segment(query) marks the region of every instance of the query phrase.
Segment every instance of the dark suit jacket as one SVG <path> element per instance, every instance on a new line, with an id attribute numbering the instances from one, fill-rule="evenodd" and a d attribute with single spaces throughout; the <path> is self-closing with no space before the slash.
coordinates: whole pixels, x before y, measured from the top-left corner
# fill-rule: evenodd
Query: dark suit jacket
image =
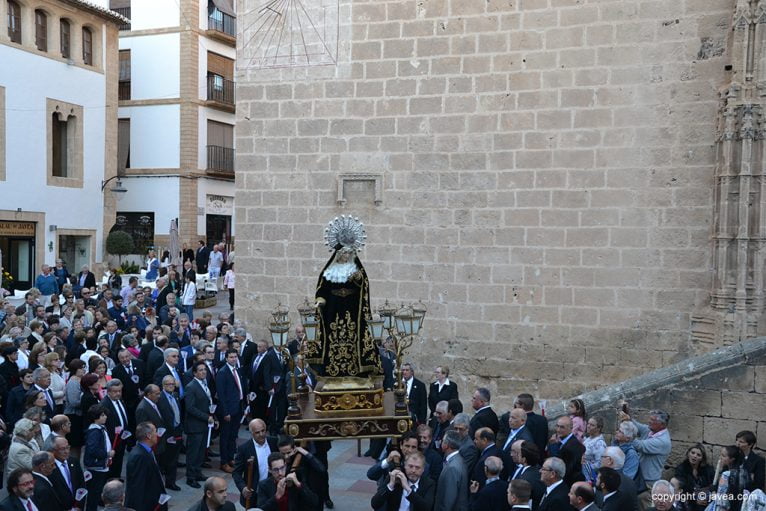
<path id="1" fill-rule="evenodd" d="M 112 377 L 120 380 L 123 384 L 123 390 L 122 397 L 126 405 L 132 409 L 138 404 L 139 398 L 138 392 L 144 389 L 146 384 L 145 377 L 145 366 L 142 360 L 134 359 L 130 362 L 133 369 L 133 374 L 138 376 L 138 383 L 135 383 L 124 366 L 120 364 L 116 365 L 112 372 Z"/>
<path id="2" fill-rule="evenodd" d="M 527 417 L 526 426 L 532 434 L 534 441 L 538 448 L 541 455 L 545 452 L 549 436 L 549 432 L 548 423 L 545 417 L 532 411 L 533 412 L 527 412 Z"/>
<path id="3" fill-rule="evenodd" d="M 619 472 L 621 478 L 621 482 L 616 495 L 607 499 L 607 503 L 611 506 L 616 506 L 616 509 L 627 511 L 638 511 L 639 507 L 636 487 L 633 480 L 621 472 Z M 594 502 L 598 507 L 603 507 L 603 494 L 600 489 L 596 489 Z M 616 504 L 609 501 L 616 500 Z"/>
<path id="4" fill-rule="evenodd" d="M 40 511 L 60 511 L 66 509 L 64 502 L 60 500 L 51 483 L 40 476 L 36 474 L 33 474 L 35 487 L 34 490 L 34 502 Z"/>
<path id="5" fill-rule="evenodd" d="M 427 396 L 426 387 L 424 383 L 418 379 L 413 377 L 413 380 L 409 395 L 408 402 L 409 409 L 414 418 L 417 423 L 424 424 L 428 422 L 427 401 Z"/>
<path id="6" fill-rule="evenodd" d="M 750 481 L 746 488 L 748 490 L 753 491 L 757 489 L 764 490 L 764 487 L 766 475 L 766 460 L 761 456 L 752 451 L 745 461 L 744 460 L 743 467 L 750 473 Z"/>
<path id="7" fill-rule="evenodd" d="M 522 473 L 519 479 L 529 482 L 532 487 L 532 493 L 531 497 L 533 502 L 533 510 L 537 507 L 546 491 L 546 487 L 540 478 L 539 466 L 530 466 Z M 512 477 L 512 473 L 509 477 Z"/>
<path id="8" fill-rule="evenodd" d="M 628 508 L 622 508 L 623 500 L 623 496 L 619 490 L 616 493 L 604 501 L 602 496 L 601 511 L 627 511 Z"/>
<path id="9" fill-rule="evenodd" d="M 240 399 L 240 390 L 237 386 L 232 372 L 227 363 L 216 373 L 216 388 L 219 398 L 216 412 L 218 416 L 222 418 L 226 416 L 238 416 L 242 411 L 242 402 Z M 240 382 L 243 397 L 247 395 L 247 389 L 239 370 L 235 368 Z"/>
<path id="10" fill-rule="evenodd" d="M 164 483 L 159 466 L 152 453 L 148 452 L 142 445 L 137 444 L 129 454 L 126 466 L 126 483 L 125 506 L 140 510 L 153 510 L 157 504 L 160 496 L 165 491 Z M 167 505 L 162 507 L 167 510 Z"/>
<path id="11" fill-rule="evenodd" d="M 485 449 L 480 455 L 469 477 L 470 481 L 478 481 L 481 489 L 484 486 L 486 479 L 484 468 L 484 463 L 487 458 L 491 456 L 500 457 L 500 451 L 496 444 L 493 445 Z"/>
<path id="12" fill-rule="evenodd" d="M 548 495 L 542 500 L 538 508 L 538 511 L 574 511 L 574 507 L 570 505 L 568 496 L 569 488 L 566 484 L 562 482 Z"/>
<path id="13" fill-rule="evenodd" d="M 176 402 L 179 408 L 180 418 L 180 422 L 177 428 L 174 428 L 174 413 L 171 405 L 167 397 L 164 392 L 161 392 L 157 405 L 159 409 L 167 431 L 164 437 L 165 443 L 170 436 L 178 437 L 182 435 L 183 429 L 183 411 L 181 405 L 176 395 Z"/>
<path id="14" fill-rule="evenodd" d="M 92 272 L 88 271 L 85 277 L 84 285 L 83 287 L 87 288 L 91 288 L 96 287 L 95 276 Z M 79 272 L 75 277 L 75 286 L 79 286 L 80 279 L 82 275 L 82 272 Z"/>
<path id="15" fill-rule="evenodd" d="M 162 367 L 165 363 L 164 358 L 164 353 L 158 348 L 155 347 L 149 351 L 147 355 L 146 369 L 145 372 L 147 378 L 153 378 L 157 370 Z"/>
<path id="16" fill-rule="evenodd" d="M 160 367 L 156 369 L 152 376 L 152 383 L 162 388 L 162 381 L 164 377 L 169 375 L 173 375 L 167 364 L 163 363 Z M 182 379 L 182 375 L 183 373 L 180 368 L 180 364 L 175 368 L 178 375 L 179 383 Z"/>
<path id="17" fill-rule="evenodd" d="M 434 503 L 436 485 L 428 476 L 424 474 L 419 481 L 417 491 L 408 496 L 411 511 L 431 511 Z M 371 500 L 371 505 L 373 509 L 388 511 L 399 511 L 401 501 L 403 494 L 403 490 L 400 486 L 395 486 L 393 491 L 388 490 L 388 480 L 378 490 Z"/>
<path id="18" fill-rule="evenodd" d="M 492 408 L 488 407 L 477 412 L 472 418 L 470 422 L 470 436 L 473 438 L 475 431 L 483 427 L 489 427 L 496 436 L 499 429 L 499 423 L 497 415 Z"/>
<path id="19" fill-rule="evenodd" d="M 57 464 L 53 472 L 49 477 L 53 486 L 53 490 L 57 494 L 59 501 L 64 503 L 64 509 L 70 509 L 75 506 L 75 494 L 77 490 L 85 487 L 84 475 L 78 459 L 71 457 L 67 461 L 71 478 L 73 491 L 70 491 L 65 479 Z M 79 507 L 83 507 L 82 502 Z"/>
<path id="20" fill-rule="evenodd" d="M 252 438 L 251 438 L 239 445 L 236 451 L 234 461 L 234 469 L 231 476 L 240 492 L 247 486 L 247 470 L 248 460 L 252 457 L 256 457 L 256 453 Z M 269 436 L 266 440 L 272 453 L 278 451 L 277 443 L 277 439 Z M 254 479 L 253 484 L 253 489 L 257 488 L 258 467 L 254 465 L 253 475 Z M 266 464 L 267 460 L 256 459 L 257 465 Z M 245 501 L 244 497 L 240 496 L 240 502 L 243 507 L 245 506 Z M 255 494 L 251 500 L 251 507 L 254 507 L 255 499 Z"/>
<path id="21" fill-rule="evenodd" d="M 203 498 L 198 501 L 195 505 L 191 507 L 188 511 L 210 511 L 206 504 Z M 236 511 L 234 503 L 228 501 L 218 510 L 223 511 Z"/>
<path id="22" fill-rule="evenodd" d="M 508 483 L 500 479 L 496 479 L 482 488 L 476 493 L 471 495 L 469 499 L 469 511 L 508 511 L 507 494 Z"/>
<path id="23" fill-rule="evenodd" d="M 105 407 L 107 414 L 107 419 L 105 426 L 111 439 L 113 439 L 115 434 L 115 428 L 120 426 L 120 421 L 112 401 L 111 401 L 108 396 L 102 400 L 100 404 Z M 126 415 L 125 419 L 127 419 L 127 408 L 124 402 L 122 402 Z M 129 424 L 125 424 L 126 428 L 128 428 Z"/>
<path id="24" fill-rule="evenodd" d="M 566 466 L 566 474 L 564 478 L 565 483 L 570 486 L 575 482 L 585 480 L 581 468 L 581 461 L 585 448 L 573 434 L 565 444 L 561 445 L 558 452 L 558 456 L 563 460 Z"/>
<path id="25" fill-rule="evenodd" d="M 196 379 L 193 379 L 185 388 L 185 394 L 184 398 L 185 406 L 185 417 L 183 421 L 184 432 L 193 434 L 206 433 L 208 428 L 208 422 L 210 406 L 210 402 L 203 388 Z"/>
<path id="26" fill-rule="evenodd" d="M 438 390 L 438 384 L 435 382 L 431 383 L 429 387 L 428 403 L 431 414 L 434 412 L 436 404 L 440 401 L 448 401 L 451 399 L 459 399 L 457 383 L 450 381 L 449 384 L 444 386 L 440 393 Z"/>
<path id="27" fill-rule="evenodd" d="M 501 473 L 501 479 L 506 480 L 513 475 L 517 465 L 513 461 L 511 455 L 511 448 L 513 443 L 519 440 L 529 441 L 529 442 L 534 443 L 532 435 L 529 429 L 525 425 L 516 432 L 511 439 L 510 443 L 508 443 L 508 438 L 499 443 L 501 450 L 500 456 L 503 462 L 503 470 Z"/>
<path id="28" fill-rule="evenodd" d="M 287 489 L 288 499 L 288 511 L 304 511 L 313 509 L 318 505 L 319 501 L 318 497 L 312 492 L 307 484 L 303 483 L 300 489 L 294 486 Z M 279 511 L 279 507 L 275 499 L 276 489 L 276 484 L 271 476 L 258 483 L 257 494 L 257 507 L 265 511 Z"/>
<path id="29" fill-rule="evenodd" d="M 206 273 L 208 264 L 210 251 L 207 246 L 197 247 L 195 258 L 197 272 Z"/>
<path id="30" fill-rule="evenodd" d="M 27 511 L 22 505 L 20 499 L 14 495 L 10 495 L 0 503 L 0 511 Z M 37 505 L 33 497 L 33 501 Z"/>

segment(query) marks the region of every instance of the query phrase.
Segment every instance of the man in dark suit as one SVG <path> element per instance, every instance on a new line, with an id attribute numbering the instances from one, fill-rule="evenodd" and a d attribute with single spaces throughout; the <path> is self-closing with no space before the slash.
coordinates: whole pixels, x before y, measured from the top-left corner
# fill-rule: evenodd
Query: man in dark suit
<path id="1" fill-rule="evenodd" d="M 114 442 L 117 437 L 117 443 L 114 447 L 115 454 L 109 469 L 109 478 L 119 478 L 122 471 L 124 455 L 127 442 L 121 438 L 123 431 L 130 431 L 128 419 L 127 408 L 122 400 L 123 385 L 119 379 L 111 379 L 106 386 L 107 394 L 100 404 L 105 408 L 107 416 L 105 427 L 110 439 Z"/>
<path id="2" fill-rule="evenodd" d="M 55 404 L 50 386 L 51 382 L 51 375 L 49 371 L 42 367 L 37 367 L 33 372 L 33 378 L 34 384 L 32 388 L 33 389 L 43 393 L 46 400 L 46 404 L 43 410 L 48 418 L 52 418 L 55 414 Z"/>
<path id="3" fill-rule="evenodd" d="M 181 490 L 176 484 L 178 463 L 183 431 L 181 406 L 175 393 L 176 388 L 175 379 L 171 376 L 166 376 L 163 380 L 160 395 L 156 403 L 166 428 L 166 432 L 162 439 L 163 449 L 160 453 L 160 464 L 165 474 L 165 482 L 166 488 L 176 491 Z"/>
<path id="4" fill-rule="evenodd" d="M 617 471 L 621 479 L 619 487 L 619 509 L 627 511 L 639 511 L 639 502 L 636 484 L 633 479 L 626 475 L 623 471 L 625 456 L 621 448 L 617 446 L 609 446 L 604 451 L 601 457 L 601 467 L 613 469 Z M 600 489 L 595 489 L 595 504 L 600 507 L 603 500 L 603 494 Z M 642 488 L 642 492 L 648 490 Z"/>
<path id="5" fill-rule="evenodd" d="M 185 419 L 183 423 L 184 430 L 187 435 L 186 457 L 187 469 L 187 485 L 196 488 L 201 488 L 197 480 L 204 480 L 201 470 L 206 446 L 206 440 L 208 432 L 208 425 L 214 424 L 214 419 L 210 411 L 212 403 L 212 396 L 206 382 L 207 367 L 204 362 L 196 362 L 192 368 L 194 377 L 185 388 Z"/>
<path id="6" fill-rule="evenodd" d="M 569 494 L 570 505 L 579 511 L 600 511 L 600 507 L 597 507 L 594 501 L 595 497 L 593 489 L 588 482 L 575 482 L 570 489 Z"/>
<path id="7" fill-rule="evenodd" d="M 140 399 L 140 391 L 145 388 L 146 384 L 144 372 L 145 367 L 142 361 L 133 357 L 133 355 L 126 349 L 120 349 L 117 353 L 117 358 L 118 364 L 112 370 L 112 377 L 120 380 L 123 384 L 123 390 L 122 397 L 128 410 L 128 420 L 132 431 L 135 426 L 135 411 Z"/>
<path id="8" fill-rule="evenodd" d="M 250 366 L 248 382 L 249 387 L 249 391 L 255 393 L 255 400 L 250 403 L 251 409 L 251 415 L 255 418 L 266 419 L 266 411 L 269 398 L 269 393 L 273 383 L 271 379 L 272 366 L 270 357 L 267 357 L 267 350 L 268 346 L 265 340 L 260 340 L 256 342 L 256 353 Z"/>
<path id="9" fill-rule="evenodd" d="M 469 503 L 469 511 L 507 511 L 508 508 L 506 503 L 508 483 L 499 478 L 500 473 L 503 465 L 501 459 L 496 456 L 490 456 L 481 460 L 480 464 L 484 473 L 484 479 L 486 482 L 482 487 L 477 480 L 471 481 Z M 483 428 L 476 432 L 484 430 Z"/>
<path id="10" fill-rule="evenodd" d="M 445 463 L 437 483 L 437 491 L 434 503 L 434 511 L 460 511 L 466 509 L 468 504 L 468 471 L 462 457 L 458 451 L 461 443 L 461 436 L 455 431 L 448 431 L 444 436 L 441 444 L 441 448 L 445 458 Z"/>
<path id="11" fill-rule="evenodd" d="M 196 267 L 196 272 L 204 274 L 208 272 L 208 264 L 210 251 L 205 244 L 201 239 L 198 243 L 198 246 L 195 257 Z"/>
<path id="12" fill-rule="evenodd" d="M 54 490 L 51 480 L 49 478 L 56 466 L 53 455 L 46 451 L 42 451 L 35 454 L 32 458 L 32 462 L 34 481 L 34 496 L 39 511 L 59 511 L 66 508 L 64 502 L 60 500 L 57 494 Z"/>
<path id="13" fill-rule="evenodd" d="M 234 469 L 234 459 L 236 447 L 236 439 L 242 417 L 242 406 L 246 390 L 241 376 L 237 367 L 238 359 L 238 352 L 230 348 L 226 353 L 226 364 L 218 370 L 216 377 L 216 386 L 219 398 L 216 412 L 217 412 L 221 426 L 220 439 L 220 448 L 221 470 L 228 473 L 232 473 Z"/>
<path id="14" fill-rule="evenodd" d="M 303 511 L 313 509 L 319 504 L 319 499 L 310 489 L 308 485 L 298 480 L 296 473 L 285 474 L 287 467 L 283 455 L 279 452 L 268 455 L 269 477 L 259 482 L 257 490 L 257 507 L 267 511 L 277 511 L 284 508 L 282 501 L 285 496 L 287 500 L 287 511 Z"/>
<path id="15" fill-rule="evenodd" d="M 165 363 L 164 355 L 164 351 L 167 347 L 168 339 L 165 335 L 160 335 L 154 339 L 154 347 L 148 351 L 147 355 L 146 370 L 145 372 L 147 379 L 153 379 L 157 370 Z"/>
<path id="16" fill-rule="evenodd" d="M 596 486 L 601 493 L 601 507 L 602 511 L 622 511 L 625 509 L 622 505 L 622 497 L 620 493 L 619 488 L 621 481 L 620 474 L 614 469 L 606 467 L 600 467 L 598 471 Z"/>
<path id="17" fill-rule="evenodd" d="M 153 423 L 158 432 L 157 453 L 159 456 L 163 451 L 168 429 L 157 404 L 160 398 L 161 392 L 160 387 L 154 384 L 148 384 L 145 389 L 143 398 L 136 408 L 135 415 L 136 423 L 148 422 Z"/>
<path id="18" fill-rule="evenodd" d="M 163 354 L 164 364 L 157 368 L 153 374 L 152 381 L 155 385 L 160 386 L 165 376 L 171 375 L 176 380 L 176 384 L 179 391 L 179 397 L 183 400 L 184 394 L 181 384 L 181 373 L 178 366 L 180 358 L 179 351 L 175 348 L 166 348 Z"/>
<path id="19" fill-rule="evenodd" d="M 527 393 L 523 393 L 518 395 L 514 403 L 514 408 L 522 408 L 527 414 L 526 426 L 532 434 L 534 441 L 538 448 L 540 453 L 544 453 L 549 437 L 548 423 L 545 417 L 537 414 L 533 411 L 534 405 L 534 399 L 532 395 Z"/>
<path id="20" fill-rule="evenodd" d="M 136 445 L 129 454 L 126 469 L 126 493 L 125 506 L 138 510 L 154 510 L 159 503 L 160 495 L 164 494 L 164 483 L 160 469 L 152 449 L 157 443 L 157 431 L 153 423 L 147 422 L 140 422 L 136 428 Z M 167 509 L 167 505 L 163 504 L 158 508 L 162 511 Z"/>
<path id="21" fill-rule="evenodd" d="M 256 499 L 256 491 L 259 483 L 267 478 L 269 473 L 268 457 L 272 453 L 278 451 L 276 438 L 267 438 L 267 427 L 264 421 L 260 419 L 252 419 L 248 426 L 252 439 L 241 444 L 237 449 L 234 460 L 234 469 L 232 473 L 232 477 L 241 494 L 240 499 L 241 505 L 247 509 L 254 506 Z M 254 462 L 252 486 L 248 484 L 247 477 L 248 462 L 252 458 Z M 250 506 L 245 506 L 248 498 Z"/>
<path id="22" fill-rule="evenodd" d="M 233 340 L 239 342 L 240 346 L 238 354 L 241 368 L 248 368 L 251 366 L 253 359 L 257 352 L 256 344 L 247 340 L 247 331 L 243 328 L 236 328 L 234 331 Z"/>
<path id="23" fill-rule="evenodd" d="M 560 458 L 554 457 L 546 459 L 540 470 L 541 478 L 546 487 L 546 492 L 543 497 L 537 511 L 569 511 L 573 509 L 570 504 L 568 495 L 569 487 L 563 480 L 566 470 L 566 466 Z"/>
<path id="24" fill-rule="evenodd" d="M 753 452 L 757 440 L 756 436 L 753 432 L 745 430 L 736 434 L 736 444 L 743 456 L 743 460 L 742 467 L 745 468 L 750 476 L 750 480 L 745 488 L 751 492 L 757 489 L 764 490 L 766 474 L 766 460 L 761 456 Z"/>
<path id="25" fill-rule="evenodd" d="M 89 269 L 87 265 L 83 265 L 80 272 L 76 275 L 75 279 L 75 283 L 73 287 L 73 291 L 79 296 L 81 292 L 81 290 L 86 288 L 89 289 L 96 287 L 95 276 Z"/>
<path id="26" fill-rule="evenodd" d="M 63 436 L 58 436 L 52 442 L 50 448 L 55 460 L 55 468 L 49 477 L 55 492 L 59 501 L 63 503 L 63 509 L 71 509 L 75 507 L 83 508 L 84 500 L 76 501 L 77 490 L 85 488 L 84 475 L 78 458 L 70 457 L 70 448 L 68 440 Z"/>
<path id="27" fill-rule="evenodd" d="M 549 445 L 549 452 L 551 456 L 556 456 L 562 459 L 566 465 L 566 474 L 564 478 L 565 483 L 569 486 L 575 482 L 585 480 L 581 470 L 581 460 L 585 450 L 583 446 L 572 432 L 572 424 L 570 416 L 560 416 L 556 422 L 556 440 Z"/>
<path id="28" fill-rule="evenodd" d="M 528 503 L 530 499 L 531 491 L 531 486 L 527 481 L 519 479 L 510 481 L 508 485 L 507 490 L 507 503 L 511 511 L 529 511 L 530 508 Z M 505 499 L 502 503 L 506 503 Z"/>
<path id="29" fill-rule="evenodd" d="M 409 363 L 402 364 L 402 376 L 407 394 L 408 405 L 410 413 L 416 424 L 422 424 L 427 423 L 428 419 L 427 402 L 427 393 L 425 384 L 414 376 L 414 371 Z"/>
<path id="30" fill-rule="evenodd" d="M 430 426 L 424 424 L 417 427 L 417 433 L 419 444 L 419 450 L 424 454 L 426 462 L 426 473 L 433 481 L 437 481 L 441 471 L 443 463 L 441 452 L 436 450 L 432 444 L 432 431 Z"/>
<path id="31" fill-rule="evenodd" d="M 530 485 L 531 497 L 533 504 L 533 509 L 537 509 L 542 498 L 546 491 L 546 485 L 541 481 L 540 462 L 541 458 L 538 449 L 532 441 L 518 440 L 512 444 L 512 460 L 517 463 L 509 472 L 509 480 L 517 479 L 527 481 Z"/>
<path id="32" fill-rule="evenodd" d="M 487 477 L 485 467 L 485 461 L 490 457 L 500 457 L 500 452 L 495 443 L 495 436 L 491 429 L 484 427 L 477 430 L 474 434 L 474 444 L 480 454 L 478 460 L 474 466 L 469 478 L 472 484 L 475 482 L 477 483 L 477 491 L 483 488 Z"/>
<path id="33" fill-rule="evenodd" d="M 31 470 L 24 468 L 17 468 L 10 473 L 8 477 L 7 484 L 9 494 L 7 498 L 0 502 L 0 511 L 28 511 L 29 507 L 28 502 L 33 503 L 39 510 L 39 502 L 34 498 L 35 484 L 35 480 Z"/>
<path id="34" fill-rule="evenodd" d="M 472 406 L 476 413 L 471 420 L 470 427 L 470 434 L 473 435 L 475 431 L 482 427 L 489 427 L 496 436 L 499 429 L 499 422 L 496 414 L 490 405 L 491 394 L 488 388 L 481 387 L 476 389 L 472 397 Z"/>
<path id="35" fill-rule="evenodd" d="M 512 455 L 511 450 L 513 443 L 520 440 L 525 441 L 534 442 L 531 432 L 526 426 L 527 415 L 521 408 L 516 408 L 510 411 L 508 420 L 509 428 L 509 433 L 502 447 L 501 453 L 501 457 L 504 466 L 501 478 L 508 481 L 509 472 L 512 473 L 512 468 L 515 464 L 512 460 Z"/>
<path id="36" fill-rule="evenodd" d="M 188 511 L 235 511 L 235 505 L 227 500 L 228 494 L 227 481 L 220 477 L 210 477 L 205 482 L 203 486 L 204 495 L 201 500 L 191 507 Z"/>
<path id="37" fill-rule="evenodd" d="M 406 456 L 403 465 L 404 470 L 394 469 L 388 475 L 388 482 L 380 487 L 371 500 L 372 509 L 387 511 L 399 511 L 402 499 L 407 499 L 410 511 L 429 511 L 433 508 L 435 493 L 435 483 L 424 473 L 425 465 L 425 459 L 422 453 L 415 451 Z"/>

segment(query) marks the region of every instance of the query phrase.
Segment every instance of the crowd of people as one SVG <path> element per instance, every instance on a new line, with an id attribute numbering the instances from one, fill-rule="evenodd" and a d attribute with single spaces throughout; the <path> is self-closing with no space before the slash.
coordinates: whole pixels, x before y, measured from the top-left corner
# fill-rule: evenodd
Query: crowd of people
<path id="1" fill-rule="evenodd" d="M 234 510 L 226 498 L 227 479 L 203 473 L 214 466 L 233 478 L 243 507 L 274 511 L 334 508 L 329 492 L 328 441 L 303 443 L 283 434 L 289 365 L 280 351 L 265 340 L 256 340 L 231 313 L 194 312 L 194 301 L 185 298 L 197 271 L 217 271 L 201 264 L 226 261 L 217 246 L 206 254 L 184 250 L 184 269 L 159 261 L 155 288 L 139 286 L 136 277 L 124 282 L 113 278 L 98 289 L 89 270 L 58 282 L 62 269 L 43 267 L 38 282 L 19 307 L 0 302 L 0 440 L 8 498 L 0 504 L 0 510 L 42 511 L 115 509 L 164 510 L 181 483 L 204 494 L 192 510 Z M 568 414 L 557 418 L 551 436 L 547 418 L 534 412 L 534 396 L 520 393 L 509 412 L 500 416 L 492 409 L 490 390 L 478 387 L 471 396 L 472 415 L 466 413 L 447 366 L 437 367 L 429 385 L 415 377 L 413 365 L 404 364 L 401 372 L 414 428 L 400 438 L 371 441 L 367 455 L 375 459 L 366 476 L 378 484 L 369 504 L 375 511 L 479 511 L 529 509 L 533 511 L 676 509 L 694 511 L 707 509 L 740 511 L 747 493 L 764 489 L 765 459 L 754 452 L 756 437 L 752 431 L 740 431 L 712 464 L 705 445 L 692 445 L 670 479 L 663 479 L 671 446 L 668 414 L 658 409 L 649 413 L 646 425 L 633 418 L 627 406 L 620 412 L 618 426 L 607 443 L 602 416 L 588 416 L 582 400 L 571 400 Z M 301 356 L 305 333 L 299 325 L 288 347 L 297 376 L 313 387 L 318 378 Z M 386 389 L 394 385 L 392 348 L 385 343 L 379 348 Z M 237 446 L 240 429 L 246 428 L 251 438 Z M 185 468 L 185 481 L 178 481 L 178 468 Z"/>

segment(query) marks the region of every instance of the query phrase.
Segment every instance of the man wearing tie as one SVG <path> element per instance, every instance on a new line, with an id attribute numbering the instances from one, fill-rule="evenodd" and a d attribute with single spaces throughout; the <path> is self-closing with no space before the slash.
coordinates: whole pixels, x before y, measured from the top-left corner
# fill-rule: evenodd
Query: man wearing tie
<path id="1" fill-rule="evenodd" d="M 46 451 L 42 451 L 35 454 L 32 458 L 33 476 L 35 480 L 35 497 L 40 511 L 58 511 L 65 508 L 63 502 L 59 501 L 58 497 L 49 478 L 56 466 L 52 454 Z"/>
<path id="2" fill-rule="evenodd" d="M 164 377 L 170 375 L 176 380 L 176 385 L 179 390 L 179 396 L 182 400 L 184 397 L 184 391 L 181 382 L 180 372 L 178 371 L 179 351 L 174 348 L 167 348 L 164 353 L 164 357 L 165 363 L 154 372 L 153 383 L 158 386 L 161 385 Z"/>
<path id="3" fill-rule="evenodd" d="M 83 507 L 85 500 L 81 499 L 78 503 L 76 499 L 78 489 L 85 489 L 85 484 L 83 472 L 78 459 L 76 458 L 70 458 L 70 448 L 67 438 L 60 436 L 54 439 L 50 448 L 55 460 L 56 467 L 49 477 L 59 501 L 63 502 L 66 509 L 71 509 L 77 507 Z"/>
<path id="4" fill-rule="evenodd" d="M 373 509 L 381 509 L 387 511 L 431 511 L 434 503 L 435 489 L 435 484 L 428 476 L 424 476 L 425 459 L 422 453 L 416 451 L 407 455 L 403 465 L 404 471 L 397 468 L 389 472 L 389 481 L 387 485 L 383 485 L 372 498 L 371 505 Z"/>
<path id="5" fill-rule="evenodd" d="M 266 410 L 270 391 L 272 387 L 272 382 L 267 380 L 271 373 L 270 365 L 266 359 L 267 353 L 267 344 L 265 340 L 259 340 L 256 344 L 256 354 L 250 367 L 249 390 L 255 394 L 255 400 L 250 403 L 251 409 L 251 415 L 255 418 L 266 419 Z"/>
<path id="6" fill-rule="evenodd" d="M 108 478 L 119 478 L 122 471 L 122 467 L 125 450 L 126 441 L 121 438 L 123 431 L 129 431 L 127 409 L 122 399 L 123 386 L 120 380 L 116 379 L 112 379 L 106 384 L 107 396 L 99 403 L 106 409 L 107 415 L 107 419 L 105 426 L 108 434 L 113 443 L 113 448 L 115 452 L 108 474 Z"/>
<path id="7" fill-rule="evenodd" d="M 55 414 L 55 405 L 51 391 L 49 388 L 51 381 L 51 377 L 50 373 L 46 368 L 38 367 L 33 372 L 34 389 L 35 389 L 44 394 L 46 401 L 46 405 L 44 410 L 47 417 L 52 418 Z"/>
<path id="8" fill-rule="evenodd" d="M 164 484 L 160 469 L 152 450 L 157 442 L 157 430 L 151 422 L 140 422 L 136 428 L 136 438 L 137 444 L 128 457 L 126 472 L 126 492 L 125 507 L 141 510 L 157 510 L 164 511 L 168 509 L 165 503 L 158 507 L 160 497 L 164 492 Z"/>
<path id="9" fill-rule="evenodd" d="M 230 348 L 226 353 L 226 364 L 217 370 L 216 385 L 219 395 L 219 400 L 217 410 L 221 426 L 220 438 L 221 470 L 228 473 L 233 471 L 237 434 L 242 417 L 242 403 L 244 399 L 244 389 L 237 365 L 238 361 L 238 352 Z"/>
<path id="10" fill-rule="evenodd" d="M 164 470 L 166 488 L 176 491 L 181 490 L 176 484 L 180 443 L 182 438 L 181 411 L 175 392 L 176 386 L 174 376 L 168 375 L 162 380 L 162 390 L 156 402 L 165 425 L 166 431 L 163 437 L 164 450 L 160 454 L 160 465 Z"/>
<path id="11" fill-rule="evenodd" d="M 526 426 L 527 414 L 522 408 L 514 408 L 509 415 L 508 423 L 510 429 L 507 437 L 503 445 L 501 453 L 501 458 L 503 462 L 503 471 L 501 474 L 501 479 L 508 480 L 508 475 L 515 465 L 512 460 L 511 449 L 514 442 L 521 440 L 535 442 L 531 432 Z"/>
<path id="12" fill-rule="evenodd" d="M 183 426 L 187 436 L 187 485 L 193 488 L 201 488 L 197 481 L 206 479 L 201 473 L 201 468 L 204 458 L 208 428 L 214 424 L 214 420 L 210 410 L 212 403 L 212 396 L 206 381 L 207 367 L 204 362 L 196 362 L 192 367 L 194 377 L 185 388 L 185 418 Z"/>
<path id="13" fill-rule="evenodd" d="M 7 511 L 41 511 L 34 500 L 34 477 L 31 470 L 22 467 L 14 470 L 9 474 L 7 482 L 9 496 L 0 503 L 0 510 Z"/>
<path id="14" fill-rule="evenodd" d="M 128 418 L 131 428 L 135 427 L 134 419 L 135 411 L 140 399 L 139 391 L 145 387 L 144 364 L 140 359 L 135 359 L 127 349 L 120 349 L 117 355 L 119 364 L 112 371 L 112 377 L 120 380 L 123 384 L 123 399 L 127 407 L 128 413 Z"/>

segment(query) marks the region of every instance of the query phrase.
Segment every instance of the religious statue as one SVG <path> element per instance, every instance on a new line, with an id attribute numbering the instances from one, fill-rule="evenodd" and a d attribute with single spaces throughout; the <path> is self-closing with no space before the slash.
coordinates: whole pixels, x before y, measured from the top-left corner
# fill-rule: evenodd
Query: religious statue
<path id="1" fill-rule="evenodd" d="M 319 314 L 319 327 L 316 341 L 309 344 L 307 360 L 316 367 L 322 376 L 339 377 L 363 377 L 381 374 L 380 358 L 376 345 L 368 330 L 366 318 L 371 315 L 368 277 L 356 253 L 363 247 L 365 237 L 363 224 L 357 218 L 343 215 L 330 222 L 325 232 L 325 240 L 333 253 L 320 274 L 315 295 Z"/>

